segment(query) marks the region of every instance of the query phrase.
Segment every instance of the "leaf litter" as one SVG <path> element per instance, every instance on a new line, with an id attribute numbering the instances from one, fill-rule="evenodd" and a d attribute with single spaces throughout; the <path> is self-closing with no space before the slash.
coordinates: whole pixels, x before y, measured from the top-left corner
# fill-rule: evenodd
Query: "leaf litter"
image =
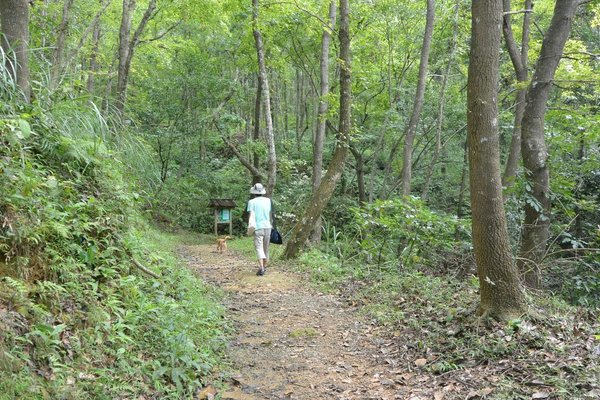
<path id="1" fill-rule="evenodd" d="M 593 350 L 600 347 L 593 333 L 599 331 L 598 324 L 591 326 L 588 318 L 561 319 L 547 316 L 539 325 L 521 320 L 511 329 L 493 322 L 481 323 L 468 308 L 476 308 L 455 295 L 456 303 L 446 305 L 454 311 L 451 318 L 430 304 L 419 304 L 420 299 L 404 294 L 399 304 L 407 320 L 427 320 L 418 328 L 412 324 L 383 324 L 360 310 L 367 298 L 348 284 L 345 291 L 335 294 L 324 294 L 311 287 L 304 276 L 289 271 L 282 265 L 269 268 L 265 277 L 256 277 L 254 262 L 234 252 L 215 254 L 209 245 L 181 247 L 181 254 L 204 280 L 224 290 L 228 317 L 235 330 L 228 350 L 233 372 L 224 375 L 228 383 L 217 393 L 221 400 L 288 399 L 436 399 L 593 399 L 600 393 L 598 360 Z M 476 341 L 477 349 L 463 342 Z M 575 398 L 569 390 L 577 391 Z"/>

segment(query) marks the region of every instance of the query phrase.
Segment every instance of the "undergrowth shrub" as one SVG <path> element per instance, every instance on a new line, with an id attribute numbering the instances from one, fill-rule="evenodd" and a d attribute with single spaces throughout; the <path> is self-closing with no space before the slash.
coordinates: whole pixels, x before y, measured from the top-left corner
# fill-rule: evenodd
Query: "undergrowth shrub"
<path id="1" fill-rule="evenodd" d="M 348 278 L 349 271 L 344 268 L 340 260 L 336 257 L 327 252 L 323 252 L 317 249 L 311 249 L 311 250 L 302 254 L 299 258 L 299 262 L 310 274 L 311 280 L 319 285 L 322 289 L 331 289 L 336 287 L 342 281 Z"/>
<path id="2" fill-rule="evenodd" d="M 217 294 L 205 286 L 164 249 L 164 238 L 152 230 L 141 217 L 139 199 L 133 188 L 133 182 L 124 178 L 125 166 L 103 138 L 107 123 L 99 118 L 94 109 L 75 108 L 72 119 L 64 112 L 59 116 L 32 107 L 28 113 L 8 113 L 0 119 L 0 399 L 27 398 L 137 398 L 140 394 L 175 399 L 191 396 L 220 365 L 224 329 L 222 310 L 214 304 Z M 144 274 L 134 266 L 133 258 L 160 275 L 159 280 Z"/>
<path id="3" fill-rule="evenodd" d="M 431 210 L 419 199 L 412 197 L 406 197 L 399 199 L 376 201 L 361 208 L 351 208 L 354 215 L 354 223 L 360 233 L 359 247 L 367 263 L 381 269 L 410 267 L 420 265 L 435 267 L 445 254 L 459 248 L 468 250 L 469 229 L 468 222 L 449 215 Z"/>

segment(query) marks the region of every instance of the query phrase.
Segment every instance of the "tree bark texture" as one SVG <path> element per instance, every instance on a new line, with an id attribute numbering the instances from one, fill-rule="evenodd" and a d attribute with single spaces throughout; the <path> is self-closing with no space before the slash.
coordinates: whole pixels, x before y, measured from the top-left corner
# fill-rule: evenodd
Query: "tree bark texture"
<path id="1" fill-rule="evenodd" d="M 340 24 L 339 31 L 340 53 L 340 95 L 339 126 L 336 147 L 331 161 L 319 187 L 313 194 L 303 215 L 294 228 L 284 251 L 283 257 L 287 259 L 296 257 L 304 246 L 314 226 L 315 221 L 320 218 L 322 211 L 328 203 L 342 174 L 348 150 L 351 127 L 351 73 L 349 19 L 349 0 L 340 0 L 339 4 Z"/>
<path id="2" fill-rule="evenodd" d="M 271 108 L 270 91 L 265 62 L 264 47 L 261 33 L 258 26 L 259 0 L 252 0 L 253 8 L 252 23 L 253 21 L 253 34 L 255 41 L 259 70 L 259 77 L 262 87 L 263 109 L 265 119 L 267 148 L 268 152 L 267 165 L 267 179 L 266 188 L 267 196 L 271 197 L 276 184 L 276 156 L 274 136 Z"/>
<path id="3" fill-rule="evenodd" d="M 513 185 L 519 164 L 521 153 L 521 142 L 522 120 L 525 111 L 527 89 L 523 86 L 528 79 L 527 63 L 529 50 L 529 35 L 531 19 L 531 12 L 527 12 L 533 8 L 532 0 L 526 0 L 524 5 L 525 11 L 523 19 L 521 49 L 519 52 L 513 33 L 511 22 L 511 5 L 510 0 L 503 0 L 504 17 L 503 22 L 503 32 L 506 46 L 513 64 L 516 76 L 518 87 L 515 102 L 515 111 L 511 143 L 505 167 L 505 171 L 502 179 L 503 187 L 507 188 Z"/>
<path id="4" fill-rule="evenodd" d="M 260 138 L 260 127 L 261 107 L 261 103 L 262 85 L 261 80 L 259 76 L 257 76 L 257 88 L 255 102 L 254 119 L 253 134 L 252 138 L 256 143 Z M 254 168 L 258 171 L 260 167 L 260 158 L 258 153 L 255 150 L 253 153 L 253 164 Z M 252 180 L 253 185 L 260 182 L 262 176 L 254 174 L 253 173 Z"/>
<path id="5" fill-rule="evenodd" d="M 317 120 L 315 135 L 313 142 L 312 188 L 314 193 L 316 192 L 321 183 L 323 164 L 323 152 L 326 130 L 326 115 L 328 111 L 329 77 L 329 50 L 331 37 L 331 33 L 334 29 L 336 20 L 336 1 L 332 0 L 329 6 L 329 25 L 323 28 L 320 67 L 320 89 L 316 122 Z M 320 217 L 315 223 L 310 241 L 314 244 L 320 243 L 322 226 Z"/>
<path id="6" fill-rule="evenodd" d="M 413 144 L 420 116 L 424 101 L 429 55 L 433 33 L 433 29 L 435 16 L 435 0 L 427 0 L 426 24 L 420 61 L 418 81 L 413 109 L 406 132 L 404 139 L 403 158 L 403 162 L 401 176 L 402 181 L 401 192 L 403 196 L 409 195 L 411 188 L 412 164 L 412 156 Z"/>
<path id="7" fill-rule="evenodd" d="M 119 60 L 117 82 L 117 109 L 121 115 L 123 112 L 126 95 L 127 77 L 128 73 L 127 68 L 127 61 L 129 54 L 129 43 L 132 21 L 132 15 L 136 5 L 135 0 L 123 0 L 123 4 L 121 21 L 119 35 Z"/>
<path id="8" fill-rule="evenodd" d="M 525 112 L 522 123 L 522 152 L 526 178 L 531 188 L 528 194 L 533 198 L 525 203 L 525 216 L 519 262 L 520 271 L 524 274 L 526 285 L 539 288 L 541 279 L 539 266 L 546 252 L 546 244 L 549 234 L 551 201 L 550 196 L 549 173 L 547 162 L 548 155 L 544 135 L 544 122 L 547 101 L 555 74 L 571 29 L 572 22 L 579 0 L 557 0 L 552 20 L 543 40 L 541 49 L 527 93 Z"/>
<path id="9" fill-rule="evenodd" d="M 481 291 L 481 298 L 478 314 L 492 317 L 501 320 L 513 318 L 521 314 L 524 309 L 524 297 L 517 272 L 511 254 L 503 205 L 500 170 L 498 112 L 498 76 L 502 15 L 502 0 L 472 0 L 472 32 L 467 91 L 469 149 L 473 244 Z"/>
<path id="10" fill-rule="evenodd" d="M 6 68 L 10 77 L 11 77 L 23 94 L 26 102 L 29 103 L 31 95 L 31 87 L 29 65 L 29 12 L 27 0 L 0 0 L 0 21 L 2 33 L 1 43 L 6 59 Z"/>

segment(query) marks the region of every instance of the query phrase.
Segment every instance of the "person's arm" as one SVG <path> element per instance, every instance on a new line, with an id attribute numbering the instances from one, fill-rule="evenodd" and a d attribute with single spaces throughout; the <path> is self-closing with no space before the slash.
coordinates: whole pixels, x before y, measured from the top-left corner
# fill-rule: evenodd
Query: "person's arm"
<path id="1" fill-rule="evenodd" d="M 249 219 L 250 213 L 251 211 L 252 213 L 253 209 L 251 201 L 248 201 L 247 205 L 246 210 L 247 219 Z"/>

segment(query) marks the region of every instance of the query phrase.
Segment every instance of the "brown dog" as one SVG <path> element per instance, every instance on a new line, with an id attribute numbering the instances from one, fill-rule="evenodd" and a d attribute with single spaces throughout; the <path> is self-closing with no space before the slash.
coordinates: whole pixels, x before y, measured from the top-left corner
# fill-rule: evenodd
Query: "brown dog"
<path id="1" fill-rule="evenodd" d="M 228 236 L 223 237 L 225 238 L 218 238 L 216 239 L 217 249 L 217 253 L 223 254 L 226 250 L 227 252 L 227 240 L 231 239 L 232 238 Z"/>

